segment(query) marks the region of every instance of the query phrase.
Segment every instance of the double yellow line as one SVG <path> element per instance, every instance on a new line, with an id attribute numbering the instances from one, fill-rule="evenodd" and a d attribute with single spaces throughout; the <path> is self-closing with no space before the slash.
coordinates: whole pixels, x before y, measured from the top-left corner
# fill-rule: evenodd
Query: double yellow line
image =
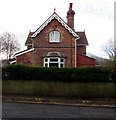
<path id="1" fill-rule="evenodd" d="M 75 106 L 79 106 L 88 107 L 103 107 L 112 108 L 116 108 L 116 105 L 103 105 L 89 104 L 78 104 L 68 103 L 64 103 L 52 102 L 48 102 L 34 101 L 28 101 L 14 100 L 3 100 L 1 101 L 10 102 L 14 102 L 27 103 L 32 103 L 45 104 L 59 105 Z"/>

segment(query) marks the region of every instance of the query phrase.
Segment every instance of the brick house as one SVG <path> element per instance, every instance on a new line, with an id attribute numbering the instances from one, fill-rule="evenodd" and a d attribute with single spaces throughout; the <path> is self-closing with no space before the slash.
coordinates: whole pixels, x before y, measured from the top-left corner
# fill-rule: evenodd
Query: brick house
<path id="1" fill-rule="evenodd" d="M 76 32 L 74 29 L 74 17 L 75 13 L 72 9 L 72 3 L 69 4 L 69 9 L 67 13 L 67 23 L 54 11 L 54 12 L 35 32 L 30 32 L 26 41 L 25 44 L 27 47 L 27 49 L 23 51 L 19 52 L 15 54 L 16 60 L 16 64 L 21 64 L 37 66 L 41 66 L 48 67 L 55 66 L 60 68 L 61 67 L 70 67 L 89 66 L 95 66 L 95 59 L 86 56 L 86 47 L 88 44 L 88 42 L 84 31 L 82 32 Z"/>

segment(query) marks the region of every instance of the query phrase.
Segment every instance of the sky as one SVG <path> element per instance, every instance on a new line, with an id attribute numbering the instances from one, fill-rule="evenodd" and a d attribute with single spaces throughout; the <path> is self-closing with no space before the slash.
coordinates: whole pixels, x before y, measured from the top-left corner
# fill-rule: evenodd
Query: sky
<path id="1" fill-rule="evenodd" d="M 101 57 L 108 58 L 107 56 L 102 49 L 106 42 L 111 39 L 114 40 L 114 1 L 116 0 L 0 0 L 0 34 L 2 34 L 5 32 L 9 32 L 15 34 L 16 38 L 20 45 L 22 51 L 23 50 L 27 48 L 24 45 L 30 30 L 33 32 L 40 27 L 40 25 L 44 23 L 53 13 L 54 12 L 54 8 L 56 9 L 56 13 L 65 21 L 67 21 L 66 17 L 69 6 L 69 3 L 73 3 L 73 10 L 74 10 L 76 14 L 75 13 L 74 23 L 75 31 L 85 31 L 89 45 L 87 48 L 87 52 L 88 52 Z"/>

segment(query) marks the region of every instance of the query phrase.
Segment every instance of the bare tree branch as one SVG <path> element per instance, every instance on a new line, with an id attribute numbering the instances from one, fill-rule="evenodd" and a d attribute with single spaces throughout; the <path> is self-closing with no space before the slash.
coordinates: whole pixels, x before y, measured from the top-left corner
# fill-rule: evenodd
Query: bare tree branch
<path id="1" fill-rule="evenodd" d="M 20 47 L 19 49 L 19 45 L 14 34 L 6 32 L 2 34 L 0 38 L 0 53 L 5 55 L 6 57 L 6 59 L 10 60 L 13 56 L 15 52 L 19 51 Z"/>
<path id="2" fill-rule="evenodd" d="M 116 48 L 115 48 L 113 40 L 109 40 L 103 47 L 103 51 L 108 55 L 110 60 L 114 60 L 116 55 Z"/>
<path id="3" fill-rule="evenodd" d="M 115 70 L 116 62 L 116 45 L 114 43 L 116 42 L 114 41 L 110 39 L 111 40 L 107 40 L 109 41 L 103 46 L 103 50 L 109 57 L 109 64 L 108 62 L 109 65 L 107 66 L 114 68 Z"/>

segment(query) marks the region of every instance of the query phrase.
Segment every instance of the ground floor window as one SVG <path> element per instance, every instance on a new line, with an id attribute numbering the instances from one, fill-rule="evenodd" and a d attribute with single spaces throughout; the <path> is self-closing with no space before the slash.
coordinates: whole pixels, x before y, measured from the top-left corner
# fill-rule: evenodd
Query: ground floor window
<path id="1" fill-rule="evenodd" d="M 65 63 L 64 58 L 56 57 L 47 57 L 45 58 L 44 59 L 44 67 L 58 67 L 59 68 L 64 67 L 64 61 Z"/>

